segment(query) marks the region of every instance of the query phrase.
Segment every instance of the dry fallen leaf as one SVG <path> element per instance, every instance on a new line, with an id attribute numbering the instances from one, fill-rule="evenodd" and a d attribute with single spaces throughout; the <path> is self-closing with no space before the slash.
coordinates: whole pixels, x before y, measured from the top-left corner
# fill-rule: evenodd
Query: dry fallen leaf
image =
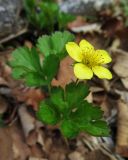
<path id="1" fill-rule="evenodd" d="M 120 100 L 119 102 L 118 100 L 118 122 L 117 135 L 116 142 L 117 140 L 116 148 L 116 152 L 120 154 L 125 157 L 128 157 L 128 104 L 127 104 L 124 102 Z"/>
<path id="2" fill-rule="evenodd" d="M 29 159 L 27 160 L 47 160 L 49 159 L 41 158 L 33 157 L 29 157 Z"/>
<path id="3" fill-rule="evenodd" d="M 122 82 L 125 88 L 128 89 L 128 80 L 127 82 L 128 78 L 128 53 L 121 50 L 117 50 L 119 49 L 115 50 L 115 54 L 114 55 L 116 59 L 114 66 L 113 64 L 113 69 L 116 74 L 118 75 Z"/>
<path id="4" fill-rule="evenodd" d="M 114 72 L 121 78 L 125 78 L 128 77 L 128 71 L 127 73 L 128 69 L 128 53 L 123 53 L 125 52 L 122 53 L 118 54 L 120 53 L 114 54 L 116 57 L 116 61 L 113 67 Z"/>
<path id="5" fill-rule="evenodd" d="M 71 30 L 76 33 L 78 33 L 83 32 L 84 34 L 87 33 L 92 33 L 96 32 L 97 33 L 101 33 L 102 32 L 101 27 L 101 25 L 97 23 L 92 23 L 94 24 L 89 24 L 83 25 L 79 27 L 72 27 Z"/>
<path id="6" fill-rule="evenodd" d="M 60 64 L 60 68 L 58 73 L 57 78 L 52 81 L 52 85 L 55 86 L 59 86 L 59 85 L 63 87 L 65 87 L 65 85 L 72 81 L 75 81 L 76 79 L 73 72 L 73 67 L 71 66 L 73 62 L 73 60 L 69 57 L 67 57 L 63 59 Z"/>
<path id="7" fill-rule="evenodd" d="M 111 158 L 111 153 L 108 152 L 109 155 L 104 154 L 100 149 L 97 149 L 93 151 L 88 153 L 86 157 L 85 156 L 85 160 L 118 160 L 112 156 Z"/>
<path id="8" fill-rule="evenodd" d="M 115 18 L 110 18 L 104 22 L 104 25 L 103 23 L 102 28 L 107 36 L 110 37 L 114 37 L 116 33 L 122 30 L 123 27 L 124 29 L 124 25 L 122 20 L 118 18 L 114 17 Z"/>
<path id="9" fill-rule="evenodd" d="M 85 18 L 81 16 L 77 16 L 75 20 L 74 21 L 69 23 L 68 26 L 68 28 L 72 30 L 73 29 L 71 28 L 78 27 L 82 26 L 86 24 L 86 22 Z"/>
<path id="10" fill-rule="evenodd" d="M 38 110 L 38 106 L 41 100 L 43 100 L 45 97 L 44 93 L 39 89 L 32 88 L 22 87 L 18 87 L 14 89 L 13 88 L 13 92 L 14 96 L 16 96 L 18 100 L 18 101 L 23 102 L 24 102 L 28 105 L 32 106 L 32 108 L 36 111 Z"/>
<path id="11" fill-rule="evenodd" d="M 33 130 L 35 129 L 35 121 L 36 121 L 34 117 L 31 115 L 30 114 L 27 110 L 27 108 L 25 104 L 21 104 L 23 105 L 19 106 L 18 112 L 19 116 L 23 129 L 23 130 L 25 137 L 28 137 L 29 133 Z"/>
<path id="12" fill-rule="evenodd" d="M 12 146 L 12 139 L 10 134 L 9 133 L 7 128 L 0 128 L 0 160 L 14 160 Z"/>
<path id="13" fill-rule="evenodd" d="M 121 78 L 121 80 L 125 88 L 128 89 L 128 77 L 124 78 Z"/>
<path id="14" fill-rule="evenodd" d="M 73 152 L 68 155 L 68 156 L 70 160 L 84 160 L 84 158 L 81 154 L 80 152 L 76 151 Z"/>
<path id="15" fill-rule="evenodd" d="M 10 136 L 11 134 L 12 140 L 12 146 L 14 158 L 13 160 L 24 160 L 31 154 L 30 151 L 30 150 L 26 143 L 24 139 L 23 133 L 21 129 L 20 127 L 19 129 L 20 124 L 18 122 L 14 122 L 12 126 L 10 126 L 9 131 Z"/>

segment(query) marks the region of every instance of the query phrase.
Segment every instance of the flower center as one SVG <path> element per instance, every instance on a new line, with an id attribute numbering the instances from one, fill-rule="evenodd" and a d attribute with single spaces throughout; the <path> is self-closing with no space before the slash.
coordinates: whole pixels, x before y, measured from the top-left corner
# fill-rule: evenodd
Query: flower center
<path id="1" fill-rule="evenodd" d="M 90 68 L 95 67 L 93 66 L 101 65 L 104 61 L 104 57 L 103 59 L 102 55 L 97 54 L 95 51 L 93 52 L 85 52 L 87 53 L 83 52 L 83 61 L 82 62 Z"/>

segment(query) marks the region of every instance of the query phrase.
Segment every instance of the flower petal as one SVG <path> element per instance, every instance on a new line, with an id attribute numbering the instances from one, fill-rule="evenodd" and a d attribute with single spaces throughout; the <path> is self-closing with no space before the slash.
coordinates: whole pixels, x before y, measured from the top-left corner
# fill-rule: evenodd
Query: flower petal
<path id="1" fill-rule="evenodd" d="M 79 44 L 79 45 L 83 52 L 84 51 L 86 53 L 92 53 L 94 51 L 94 47 L 86 40 L 81 40 Z"/>
<path id="2" fill-rule="evenodd" d="M 68 53 L 70 56 L 71 57 L 76 61 L 79 62 L 81 62 L 83 57 L 82 52 L 82 51 L 78 45 L 74 42 L 68 42 L 66 45 L 66 49 Z"/>
<path id="3" fill-rule="evenodd" d="M 93 73 L 91 69 L 85 65 L 81 63 L 78 63 L 74 65 L 74 72 L 75 76 L 79 79 L 91 79 L 93 75 Z"/>
<path id="4" fill-rule="evenodd" d="M 92 67 L 92 69 L 95 75 L 100 78 L 103 79 L 112 79 L 112 74 L 107 68 L 100 66 L 94 66 L 96 67 Z"/>
<path id="5" fill-rule="evenodd" d="M 97 56 L 97 63 L 102 64 L 110 63 L 112 60 L 108 52 L 104 50 L 96 50 L 95 53 Z"/>

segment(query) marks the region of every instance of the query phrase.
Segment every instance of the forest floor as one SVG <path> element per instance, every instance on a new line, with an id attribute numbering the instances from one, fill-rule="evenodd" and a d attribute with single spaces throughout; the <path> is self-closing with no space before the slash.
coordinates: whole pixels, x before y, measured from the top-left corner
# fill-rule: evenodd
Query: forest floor
<path id="1" fill-rule="evenodd" d="M 112 62 L 109 67 L 113 74 L 113 79 L 109 81 L 105 80 L 100 80 L 96 77 L 89 81 L 90 88 L 90 93 L 88 97 L 88 101 L 100 106 L 104 112 L 104 116 L 108 123 L 111 129 L 111 137 L 94 137 L 84 133 L 81 133 L 77 138 L 69 140 L 65 139 L 61 134 L 57 126 L 53 127 L 44 125 L 36 119 L 35 112 L 37 110 L 39 102 L 45 98 L 45 94 L 39 89 L 26 87 L 22 80 L 14 80 L 11 75 L 12 70 L 7 63 L 11 58 L 12 51 L 18 46 L 25 45 L 30 47 L 34 44 L 30 37 L 29 33 L 19 36 L 2 44 L 0 55 L 0 115 L 3 115 L 3 119 L 0 118 L 0 160 L 77 160 L 122 160 L 128 158 L 128 28 L 124 23 L 124 19 L 122 18 L 115 17 L 108 11 L 100 16 L 105 20 L 98 22 L 88 22 L 82 17 L 78 16 L 76 20 L 68 25 L 68 30 L 74 33 L 77 42 L 84 38 L 91 42 L 97 49 L 103 49 L 108 50 L 112 58 Z M 60 85 L 64 87 L 66 83 L 71 82 L 74 77 L 70 64 L 72 64 L 72 60 L 67 56 L 61 63 L 59 72 L 56 79 L 53 80 L 53 85 Z"/>

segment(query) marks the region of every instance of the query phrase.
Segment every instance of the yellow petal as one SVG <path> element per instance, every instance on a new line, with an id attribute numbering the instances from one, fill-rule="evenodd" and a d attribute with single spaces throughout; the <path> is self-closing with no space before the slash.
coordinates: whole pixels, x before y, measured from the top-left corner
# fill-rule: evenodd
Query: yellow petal
<path id="1" fill-rule="evenodd" d="M 100 78 L 103 79 L 112 79 L 112 74 L 107 68 L 100 66 L 94 66 L 96 67 L 92 67 L 92 69 L 95 75 Z"/>
<path id="2" fill-rule="evenodd" d="M 104 50 L 96 50 L 95 53 L 97 56 L 97 62 L 100 64 L 105 64 L 111 62 L 112 60 L 108 52 Z"/>
<path id="3" fill-rule="evenodd" d="M 82 55 L 82 51 L 78 45 L 74 42 L 68 42 L 66 45 L 66 49 L 67 51 L 71 58 L 72 57 L 75 61 L 80 62 L 81 62 L 83 57 Z"/>
<path id="4" fill-rule="evenodd" d="M 75 76 L 79 79 L 91 79 L 93 75 L 93 73 L 91 69 L 85 65 L 81 63 L 78 63 L 74 65 L 74 72 Z"/>
<path id="5" fill-rule="evenodd" d="M 92 53 L 94 51 L 94 47 L 86 40 L 81 40 L 79 44 L 79 45 L 83 52 L 84 51 L 86 53 Z"/>

